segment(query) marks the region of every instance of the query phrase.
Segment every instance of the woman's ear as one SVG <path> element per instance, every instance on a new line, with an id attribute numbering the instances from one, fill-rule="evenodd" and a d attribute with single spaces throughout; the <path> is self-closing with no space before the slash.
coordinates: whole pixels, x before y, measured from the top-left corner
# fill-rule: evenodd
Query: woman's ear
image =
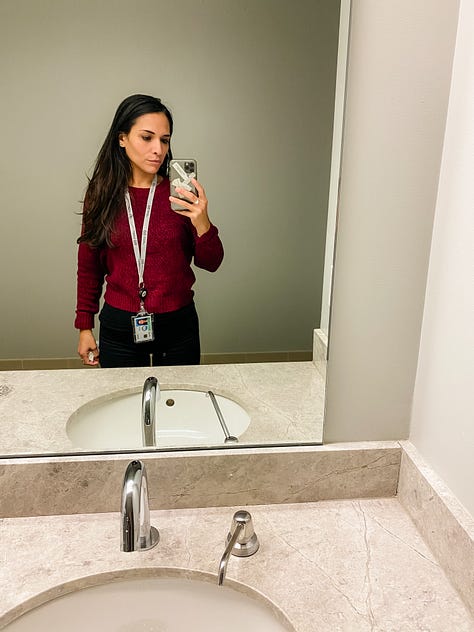
<path id="1" fill-rule="evenodd" d="M 120 133 L 119 136 L 119 144 L 121 148 L 125 147 L 125 135 L 124 133 Z"/>

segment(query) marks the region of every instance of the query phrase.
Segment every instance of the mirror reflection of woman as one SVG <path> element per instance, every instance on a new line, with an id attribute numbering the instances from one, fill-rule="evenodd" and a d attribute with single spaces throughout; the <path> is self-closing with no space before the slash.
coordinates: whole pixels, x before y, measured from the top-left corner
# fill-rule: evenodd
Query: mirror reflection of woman
<path id="1" fill-rule="evenodd" d="M 173 129 L 172 115 L 160 99 L 145 95 L 131 95 L 119 105 L 109 131 L 100 151 L 84 198 L 82 233 L 78 240 L 77 300 L 75 326 L 79 331 L 78 353 L 84 364 L 116 367 L 199 364 L 200 358 L 199 323 L 193 299 L 195 277 L 190 264 L 214 272 L 223 260 L 223 247 L 216 228 L 209 220 L 206 194 L 200 183 L 192 179 L 197 194 L 181 189 L 177 190 L 186 200 L 171 198 L 168 168 L 172 155 L 170 145 Z M 100 313 L 100 336 L 98 345 L 93 332 L 95 317 L 105 281 L 104 304 Z M 183 210 L 171 210 L 171 202 L 179 203 Z"/>

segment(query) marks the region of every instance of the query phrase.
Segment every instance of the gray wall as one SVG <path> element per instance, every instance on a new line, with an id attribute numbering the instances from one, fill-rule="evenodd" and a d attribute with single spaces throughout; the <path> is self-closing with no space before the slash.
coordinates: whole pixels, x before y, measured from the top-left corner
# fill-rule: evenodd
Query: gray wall
<path id="1" fill-rule="evenodd" d="M 74 356 L 77 338 L 74 329 L 76 239 L 80 227 L 79 206 L 92 165 L 119 101 L 136 91 L 161 96 L 175 115 L 174 155 L 198 158 L 200 176 L 209 197 L 211 219 L 219 226 L 226 250 L 224 265 L 216 274 L 198 273 L 197 291 L 205 353 L 311 349 L 312 329 L 319 324 L 331 145 L 334 80 L 337 47 L 338 1 L 299 0 L 291 4 L 278 0 L 239 1 L 223 0 L 126 1 L 66 0 L 3 0 L 0 5 L 0 113 L 3 124 L 0 169 L 2 228 L 0 236 L 1 295 L 0 358 Z"/>

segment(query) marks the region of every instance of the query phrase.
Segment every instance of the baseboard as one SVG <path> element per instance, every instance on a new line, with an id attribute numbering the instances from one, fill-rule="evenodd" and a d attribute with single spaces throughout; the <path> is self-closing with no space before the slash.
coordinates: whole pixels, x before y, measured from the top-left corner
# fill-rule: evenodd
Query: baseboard
<path id="1" fill-rule="evenodd" d="M 398 499 L 410 516 L 446 574 L 470 610 L 474 615 L 474 519 L 435 473 L 428 467 L 412 444 L 403 440 L 398 493 Z"/>
<path id="2" fill-rule="evenodd" d="M 251 352 L 239 353 L 205 353 L 201 355 L 201 364 L 230 364 L 253 363 L 280 362 L 288 362 L 311 361 L 312 357 L 312 351 L 306 351 Z M 28 358 L 0 359 L 0 371 L 39 370 L 76 369 L 85 368 L 81 360 L 77 357 L 66 357 L 62 358 Z"/>

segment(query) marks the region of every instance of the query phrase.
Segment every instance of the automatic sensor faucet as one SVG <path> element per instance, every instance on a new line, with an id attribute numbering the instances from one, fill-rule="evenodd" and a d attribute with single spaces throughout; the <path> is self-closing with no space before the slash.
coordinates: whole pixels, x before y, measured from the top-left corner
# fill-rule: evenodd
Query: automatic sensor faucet
<path id="1" fill-rule="evenodd" d="M 153 377 L 149 377 L 145 381 L 142 394 L 142 433 L 143 445 L 146 447 L 155 447 L 156 445 L 155 433 L 156 417 L 156 403 L 160 397 L 160 388 L 157 378 Z"/>
<path id="2" fill-rule="evenodd" d="M 159 540 L 159 534 L 156 528 L 150 526 L 150 519 L 147 477 L 144 463 L 138 459 L 130 462 L 125 473 L 122 490 L 121 509 L 121 550 L 127 552 L 148 550 L 156 545 Z"/>

